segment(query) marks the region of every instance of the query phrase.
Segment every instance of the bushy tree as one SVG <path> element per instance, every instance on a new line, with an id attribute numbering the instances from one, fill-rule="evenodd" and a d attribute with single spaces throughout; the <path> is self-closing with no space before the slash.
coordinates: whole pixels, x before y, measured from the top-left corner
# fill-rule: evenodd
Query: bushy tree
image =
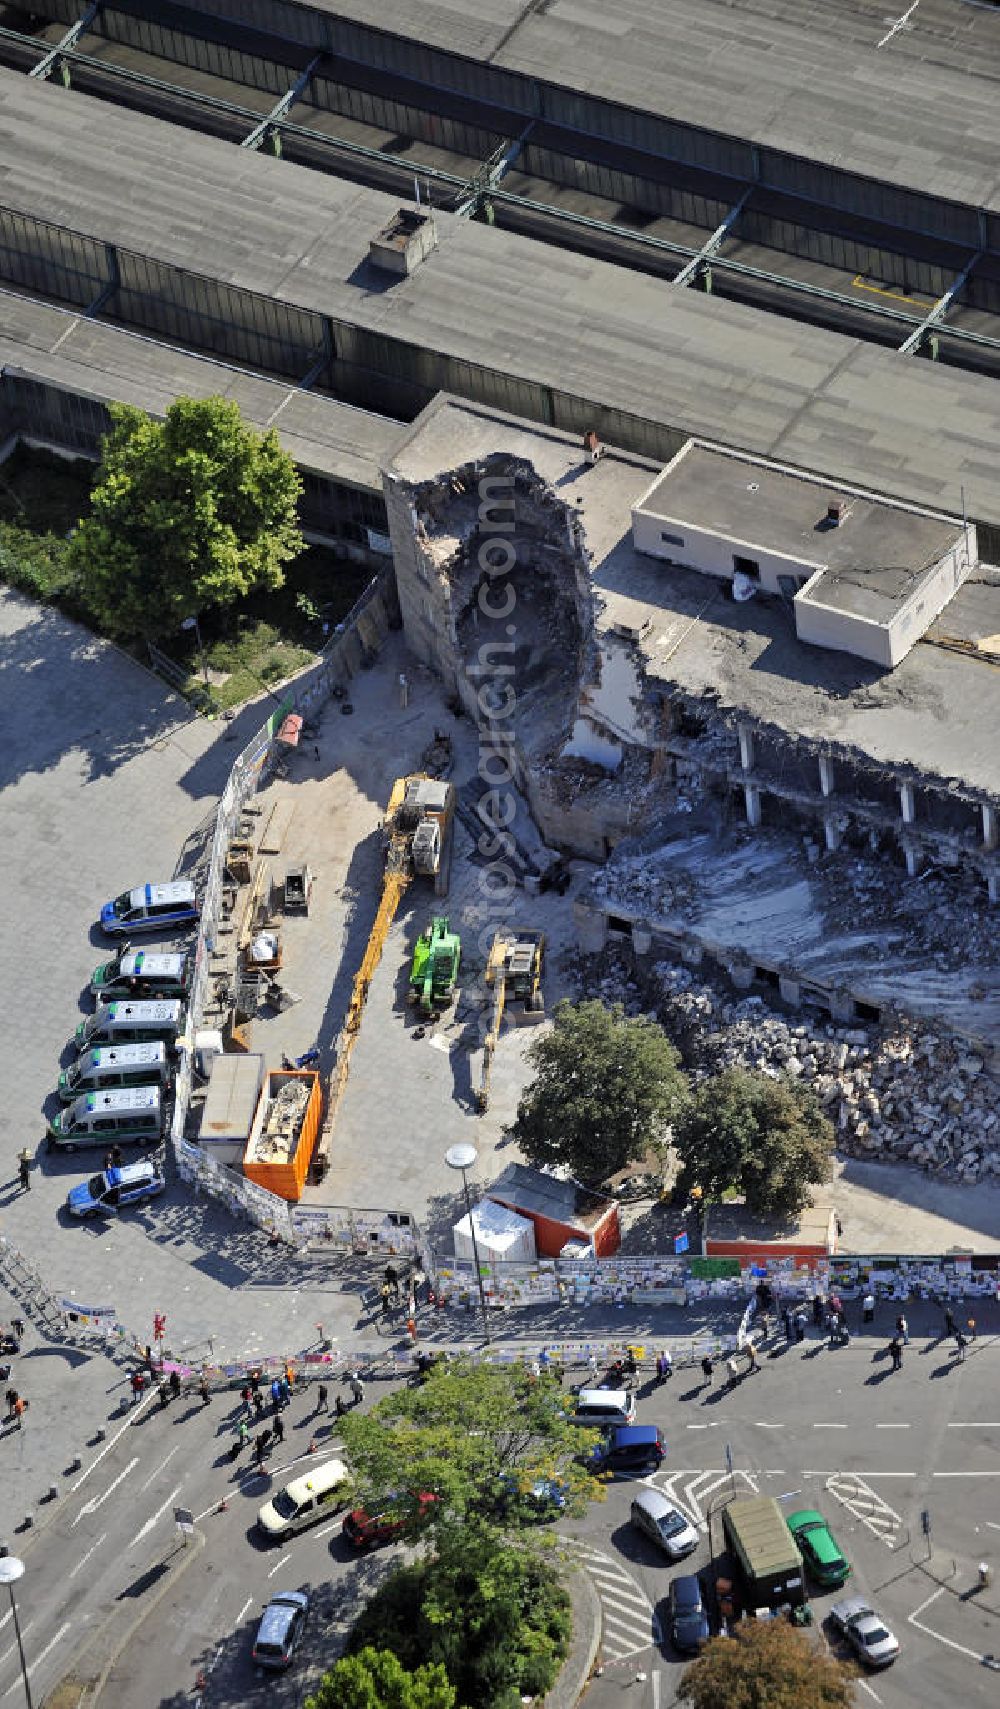
<path id="1" fill-rule="evenodd" d="M 549 1374 L 536 1378 L 522 1362 L 495 1367 L 458 1359 L 436 1370 L 422 1386 L 393 1391 L 366 1414 L 352 1413 L 341 1422 L 341 1432 L 364 1499 L 378 1501 L 399 1488 L 403 1466 L 407 1488 L 437 1494 L 431 1527 L 501 1516 L 507 1527 L 537 1516 L 537 1507 L 518 1498 L 539 1483 L 558 1478 L 569 1508 L 583 1512 L 588 1500 L 603 1498 L 603 1487 L 573 1458 L 593 1437 L 570 1424 L 560 1384 Z"/>
<path id="2" fill-rule="evenodd" d="M 648 1017 L 627 1018 L 622 1005 L 610 1007 L 592 999 L 576 1005 L 561 1001 L 553 1012 L 553 1026 L 530 1046 L 526 1057 L 536 1076 L 521 1098 L 510 1135 L 533 1164 L 565 1165 L 584 1183 L 599 1183 L 665 1142 L 668 1126 L 686 1102 L 687 1086 L 678 1054 L 660 1026 Z"/>
<path id="3" fill-rule="evenodd" d="M 541 1697 L 550 1688 L 567 1651 L 571 1629 L 569 1597 L 552 1568 L 535 1551 L 512 1545 L 501 1534 L 475 1522 L 452 1526 L 437 1538 L 437 1555 L 396 1571 L 362 1612 L 349 1640 L 352 1652 L 374 1643 L 390 1648 L 407 1669 L 434 1662 L 442 1665 L 460 1703 L 470 1709 L 519 1709 L 522 1696 Z"/>
<path id="4" fill-rule="evenodd" d="M 749 1212 L 762 1217 L 794 1215 L 810 1202 L 811 1187 L 830 1178 L 834 1131 L 811 1090 L 790 1079 L 778 1081 L 763 1074 L 732 1068 L 703 1081 L 676 1124 L 673 1144 L 681 1164 L 678 1191 L 699 1187 L 705 1201 L 720 1200 L 729 1188 L 743 1193 Z"/>
<path id="5" fill-rule="evenodd" d="M 177 398 L 161 423 L 128 404 L 111 405 L 112 427 L 103 444 L 101 468 L 92 495 L 92 508 L 71 542 L 69 558 L 84 603 L 102 629 L 121 638 L 161 636 L 175 632 L 186 617 L 229 604 L 258 588 L 273 589 L 282 586 L 284 565 L 301 551 L 303 543 L 296 516 L 301 479 L 273 429 L 261 434 L 244 424 L 238 405 L 219 396 L 203 399 Z"/>
<path id="6" fill-rule="evenodd" d="M 455 1709 L 456 1698 L 443 1667 L 437 1663 L 418 1665 L 412 1672 L 403 1666 L 391 1650 L 366 1646 L 358 1654 L 345 1657 L 324 1675 L 315 1692 L 306 1699 L 304 1709 Z"/>
<path id="7" fill-rule="evenodd" d="M 782 1620 L 767 1622 L 745 1621 L 738 1626 L 731 1638 L 714 1637 L 686 1670 L 680 1682 L 680 1699 L 695 1709 L 852 1709 L 854 1698 L 852 1672 L 819 1649 L 806 1633 Z"/>

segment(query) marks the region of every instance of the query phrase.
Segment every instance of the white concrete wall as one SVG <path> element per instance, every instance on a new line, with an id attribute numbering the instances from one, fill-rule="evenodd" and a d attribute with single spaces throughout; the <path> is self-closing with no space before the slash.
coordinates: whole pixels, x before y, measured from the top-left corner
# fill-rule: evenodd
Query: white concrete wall
<path id="1" fill-rule="evenodd" d="M 889 669 L 892 665 L 890 629 L 873 621 L 822 604 L 822 575 L 818 575 L 812 591 L 820 599 L 818 604 L 814 598 L 804 599 L 801 594 L 794 601 L 796 632 L 799 640 L 830 649 L 844 651 Z"/>
<path id="2" fill-rule="evenodd" d="M 891 662 L 894 667 L 902 660 L 946 606 L 967 577 L 978 560 L 978 545 L 975 528 L 969 526 L 967 542 L 965 535 L 939 560 L 931 577 L 923 584 L 914 597 L 897 615 L 890 626 L 891 642 Z"/>
<path id="3" fill-rule="evenodd" d="M 775 552 L 753 543 L 730 538 L 655 516 L 636 507 L 633 513 L 633 542 L 636 550 L 653 557 L 677 563 L 723 579 L 732 580 L 734 572 L 734 555 L 750 558 L 759 563 L 759 586 L 769 593 L 780 593 L 778 576 L 793 576 L 808 580 L 821 565 L 819 560 L 810 561 Z"/>

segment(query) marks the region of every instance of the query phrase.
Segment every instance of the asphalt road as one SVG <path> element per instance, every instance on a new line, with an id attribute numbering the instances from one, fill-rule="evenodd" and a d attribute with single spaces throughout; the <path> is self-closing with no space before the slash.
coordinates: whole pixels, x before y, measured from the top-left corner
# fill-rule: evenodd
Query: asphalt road
<path id="1" fill-rule="evenodd" d="M 858 1684 L 858 1703 L 901 1709 L 995 1703 L 998 1682 L 981 1657 L 1000 1653 L 1000 1589 L 976 1593 L 977 1563 L 1000 1567 L 1000 1411 L 996 1403 L 997 1343 L 975 1345 L 962 1366 L 935 1340 L 912 1341 L 898 1375 L 868 1342 L 835 1353 L 815 1339 L 785 1352 L 782 1344 L 733 1390 L 702 1386 L 699 1373 L 679 1371 L 667 1386 L 640 1391 L 639 1419 L 660 1422 L 668 1441 L 668 1460 L 652 1479 L 698 1522 L 703 1546 L 683 1570 L 707 1568 L 710 1511 L 732 1487 L 776 1495 L 786 1508 L 817 1506 L 825 1513 L 855 1572 L 850 1587 L 869 1596 L 899 1636 L 904 1650 L 894 1669 Z M 235 1709 L 263 1697 L 280 1706 L 296 1704 L 331 1660 L 362 1599 L 393 1562 L 394 1550 L 359 1561 L 347 1555 L 336 1516 L 282 1548 L 262 1549 L 252 1532 L 255 1513 L 273 1486 L 292 1477 L 315 1439 L 319 1456 L 337 1452 L 336 1420 L 314 1417 L 306 1396 L 285 1412 L 286 1444 L 264 1476 L 227 1458 L 239 1404 L 218 1396 L 208 1408 L 185 1398 L 162 1412 L 154 1398 L 91 1452 L 49 1528 L 20 1545 L 27 1569 L 18 1598 L 36 1703 L 63 1676 L 79 1647 L 105 1622 L 106 1644 L 149 1613 L 111 1672 L 101 1709 L 192 1703 Z M 672 1572 L 627 1524 L 632 1482 L 618 1479 L 582 1519 L 560 1525 L 567 1560 L 589 1571 L 603 1605 L 602 1674 L 587 1692 L 587 1709 L 610 1709 L 626 1691 L 629 1709 L 662 1709 L 674 1701 L 683 1665 L 664 1640 L 659 1612 Z M 260 1607 L 280 1588 L 306 1589 L 316 1609 L 292 1673 L 279 1681 L 258 1677 L 249 1656 Z M 17 1702 L 18 1658 L 8 1622 L 0 1626 L 0 1705 Z M 172 1515 L 176 1505 L 192 1510 L 199 1535 L 185 1560 Z M 930 1560 L 919 1517 L 926 1507 L 933 1523 Z M 812 1597 L 820 1630 L 829 1593 Z M 165 1573 L 185 1567 L 164 1591 Z"/>

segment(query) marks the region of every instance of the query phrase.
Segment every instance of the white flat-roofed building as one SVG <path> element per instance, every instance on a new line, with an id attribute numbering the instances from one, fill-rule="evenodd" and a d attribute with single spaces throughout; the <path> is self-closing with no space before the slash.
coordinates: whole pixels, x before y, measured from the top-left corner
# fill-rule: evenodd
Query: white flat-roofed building
<path id="1" fill-rule="evenodd" d="M 735 598 L 749 597 L 756 589 L 791 600 L 799 640 L 855 655 L 887 668 L 895 667 L 923 635 L 977 564 L 976 530 L 959 517 L 925 509 L 703 441 L 691 440 L 678 452 L 632 509 L 634 548 L 644 554 L 732 581 Z"/>

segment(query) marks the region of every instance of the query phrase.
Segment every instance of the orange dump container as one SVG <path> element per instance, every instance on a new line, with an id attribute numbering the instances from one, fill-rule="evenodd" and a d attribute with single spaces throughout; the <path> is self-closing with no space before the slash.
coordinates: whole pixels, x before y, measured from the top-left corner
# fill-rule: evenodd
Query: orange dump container
<path id="1" fill-rule="evenodd" d="M 294 1203 L 301 1196 L 319 1129 L 322 1111 L 322 1095 L 319 1075 L 315 1071 L 279 1070 L 268 1073 L 243 1159 L 243 1175 L 278 1196 Z"/>

